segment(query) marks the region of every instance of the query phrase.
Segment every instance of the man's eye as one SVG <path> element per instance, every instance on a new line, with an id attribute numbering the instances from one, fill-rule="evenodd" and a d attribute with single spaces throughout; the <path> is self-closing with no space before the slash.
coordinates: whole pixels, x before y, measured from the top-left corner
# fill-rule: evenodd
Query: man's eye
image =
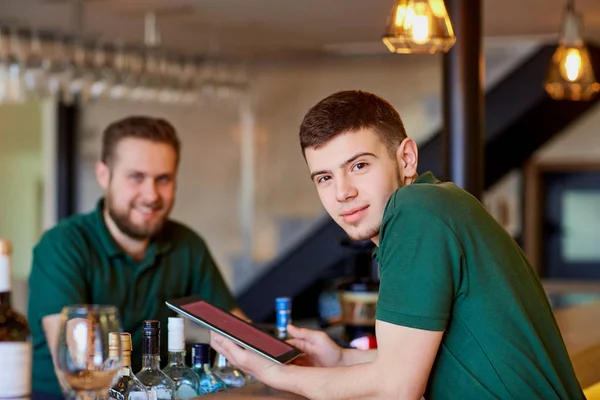
<path id="1" fill-rule="evenodd" d="M 356 164 L 355 164 L 352 169 L 353 170 L 358 170 L 362 169 L 367 166 L 367 164 L 363 162 L 361 162 Z"/>
<path id="2" fill-rule="evenodd" d="M 164 175 L 166 176 L 161 176 L 156 179 L 157 183 L 168 183 L 172 180 L 170 176 L 168 176 Z"/>
<path id="3" fill-rule="evenodd" d="M 323 176 L 318 178 L 317 183 L 322 183 L 332 178 L 329 176 Z"/>

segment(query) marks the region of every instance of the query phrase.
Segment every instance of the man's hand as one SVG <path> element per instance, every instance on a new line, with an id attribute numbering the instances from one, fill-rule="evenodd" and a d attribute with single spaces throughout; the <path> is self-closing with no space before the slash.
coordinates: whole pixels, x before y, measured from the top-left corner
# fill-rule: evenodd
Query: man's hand
<path id="1" fill-rule="evenodd" d="M 245 314 L 241 309 L 236 307 L 230 311 L 230 313 L 247 322 L 250 323 L 253 321 L 247 316 Z"/>
<path id="2" fill-rule="evenodd" d="M 288 331 L 292 337 L 288 342 L 306 354 L 310 365 L 318 367 L 331 367 L 340 366 L 342 361 L 343 349 L 336 344 L 325 332 L 296 327 L 292 325 L 288 325 Z M 305 365 L 307 360 L 300 359 L 298 364 Z"/>
<path id="3" fill-rule="evenodd" d="M 211 332 L 211 346 L 219 353 L 226 357 L 228 361 L 248 374 L 251 375 L 260 381 L 269 384 L 276 381 L 275 376 L 280 365 L 250 350 L 245 350 L 232 341 L 214 332 Z"/>

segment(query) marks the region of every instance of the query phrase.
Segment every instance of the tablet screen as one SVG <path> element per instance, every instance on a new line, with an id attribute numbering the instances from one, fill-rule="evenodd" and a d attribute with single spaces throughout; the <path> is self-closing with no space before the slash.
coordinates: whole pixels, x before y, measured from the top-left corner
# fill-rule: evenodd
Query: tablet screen
<path id="1" fill-rule="evenodd" d="M 230 314 L 204 301 L 200 300 L 195 302 L 180 305 L 180 308 L 204 320 L 209 324 L 219 328 L 251 346 L 261 350 L 275 357 L 281 356 L 295 349 L 294 347 L 269 335 L 266 333 L 250 325 Z"/>

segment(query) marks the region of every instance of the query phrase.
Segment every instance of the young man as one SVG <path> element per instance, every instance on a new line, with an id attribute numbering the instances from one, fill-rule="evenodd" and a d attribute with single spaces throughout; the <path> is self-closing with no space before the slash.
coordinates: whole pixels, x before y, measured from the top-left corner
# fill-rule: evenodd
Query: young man
<path id="1" fill-rule="evenodd" d="M 101 160 L 96 167 L 97 180 L 105 193 L 95 210 L 87 214 L 70 217 L 45 233 L 33 251 L 33 264 L 29 282 L 30 289 L 28 316 L 33 338 L 33 381 L 34 399 L 61 397 L 61 392 L 53 366 L 52 354 L 55 350 L 60 328 L 60 312 L 63 306 L 77 303 L 110 304 L 118 307 L 124 331 L 131 333 L 133 342 L 132 366 L 136 372 L 141 368 L 142 321 L 148 319 L 156 319 L 162 322 L 162 360 L 167 361 L 167 318 L 173 314 L 165 305 L 165 300 L 195 294 L 211 299 L 225 309 L 234 309 L 236 305 L 203 239 L 186 226 L 168 219 L 175 200 L 176 177 L 180 154 L 180 145 L 175 129 L 165 120 L 146 117 L 129 117 L 111 124 L 104 132 Z"/>
<path id="2" fill-rule="evenodd" d="M 251 352 L 243 350 L 225 338 L 213 334 L 212 345 L 232 362 L 270 386 L 300 394 L 310 399 L 417 399 L 423 395 L 428 399 L 580 399 L 583 395 L 543 289 L 536 275 L 515 242 L 474 197 L 451 183 L 441 183 L 431 173 L 417 174 L 418 154 L 416 143 L 407 137 L 400 116 L 388 102 L 372 94 L 358 91 L 343 91 L 325 98 L 307 113 L 300 127 L 300 143 L 313 181 L 324 206 L 333 219 L 355 240 L 372 240 L 378 247 L 376 256 L 380 265 L 380 289 L 376 317 L 377 351 L 341 350 L 323 333 L 290 327 L 293 343 L 307 354 L 312 366 L 279 365 Z"/>

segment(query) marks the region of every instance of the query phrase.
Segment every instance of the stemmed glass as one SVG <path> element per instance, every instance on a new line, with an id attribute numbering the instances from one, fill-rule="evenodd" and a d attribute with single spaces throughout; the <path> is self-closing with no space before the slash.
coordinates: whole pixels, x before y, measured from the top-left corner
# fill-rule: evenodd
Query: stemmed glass
<path id="1" fill-rule="evenodd" d="M 61 326 L 57 354 L 57 365 L 59 372 L 59 380 L 67 398 L 75 398 L 81 400 L 93 399 L 106 397 L 110 388 L 117 380 L 122 361 L 122 353 L 119 342 L 118 352 L 109 352 L 109 332 L 121 332 L 118 310 L 114 306 L 96 305 L 74 305 L 64 307 L 61 312 Z"/>

